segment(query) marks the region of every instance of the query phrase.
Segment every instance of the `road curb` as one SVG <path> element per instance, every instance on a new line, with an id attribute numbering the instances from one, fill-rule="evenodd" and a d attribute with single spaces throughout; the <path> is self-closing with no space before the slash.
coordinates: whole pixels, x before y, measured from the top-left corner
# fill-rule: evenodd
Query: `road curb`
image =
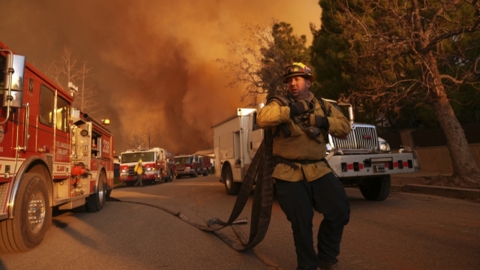
<path id="1" fill-rule="evenodd" d="M 406 185 L 392 185 L 391 192 L 419 193 L 424 194 L 439 196 L 451 198 L 466 199 L 480 199 L 480 190 L 472 189 L 459 188 L 424 185 L 414 184 L 408 184 Z"/>
<path id="2" fill-rule="evenodd" d="M 112 188 L 122 187 L 127 185 L 123 182 L 115 184 L 114 183 L 114 187 Z"/>

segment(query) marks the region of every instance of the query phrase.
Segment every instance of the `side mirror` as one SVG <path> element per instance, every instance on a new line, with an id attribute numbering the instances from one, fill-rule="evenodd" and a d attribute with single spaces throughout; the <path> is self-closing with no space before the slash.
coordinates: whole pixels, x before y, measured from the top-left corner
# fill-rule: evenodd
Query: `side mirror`
<path id="1" fill-rule="evenodd" d="M 10 107 L 22 107 L 23 101 L 24 72 L 25 70 L 25 56 L 17 55 L 10 53 L 6 57 L 4 87 L 4 91 L 3 107 L 7 107 L 10 101 Z"/>
<path id="2" fill-rule="evenodd" d="M 338 103 L 338 106 L 344 114 L 347 114 L 349 120 L 352 124 L 354 121 L 354 117 L 353 106 L 351 104 L 347 103 Z"/>

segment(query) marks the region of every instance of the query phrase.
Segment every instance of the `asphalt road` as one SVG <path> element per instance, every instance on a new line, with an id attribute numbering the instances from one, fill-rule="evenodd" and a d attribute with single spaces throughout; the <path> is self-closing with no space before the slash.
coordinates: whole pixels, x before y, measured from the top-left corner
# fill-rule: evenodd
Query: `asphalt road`
<path id="1" fill-rule="evenodd" d="M 228 246 L 214 234 L 201 231 L 171 214 L 179 212 L 199 223 L 214 217 L 227 220 L 236 197 L 226 195 L 223 187 L 214 176 L 193 178 L 186 178 L 167 183 L 140 188 L 128 187 L 117 188 L 112 193 L 113 201 L 109 201 L 101 212 L 90 214 L 81 209 L 58 213 L 54 218 L 54 226 L 50 229 L 41 245 L 29 252 L 17 254 L 0 254 L 0 269 L 224 269 L 295 269 L 296 263 L 294 248 L 289 224 L 275 200 L 273 206 L 270 227 L 265 238 L 257 247 L 245 252 L 237 252 Z M 341 269 L 386 269 L 390 270 L 419 269 L 477 269 L 480 265 L 480 204 L 462 200 L 414 194 L 394 193 L 384 202 L 366 202 L 357 189 L 346 189 L 352 209 L 351 221 L 345 229 L 341 253 L 339 257 Z M 321 214 L 316 214 L 314 220 L 315 232 L 322 219 Z M 249 203 L 241 216 L 248 216 L 251 210 Z M 248 225 L 242 228 L 248 235 Z"/>

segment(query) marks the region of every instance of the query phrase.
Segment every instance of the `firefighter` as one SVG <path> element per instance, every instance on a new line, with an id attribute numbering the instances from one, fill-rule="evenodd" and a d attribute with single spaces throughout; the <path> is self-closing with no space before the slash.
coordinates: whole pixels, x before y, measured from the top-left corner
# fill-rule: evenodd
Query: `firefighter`
<path id="1" fill-rule="evenodd" d="M 134 171 L 136 175 L 137 181 L 134 186 L 136 186 L 135 187 L 139 185 L 139 186 L 143 187 L 143 183 L 142 178 L 144 171 L 144 169 L 142 163 L 142 159 L 139 159 L 137 164 L 136 165 L 134 169 Z"/>
<path id="2" fill-rule="evenodd" d="M 294 63 L 286 68 L 282 81 L 287 84 L 288 92 L 286 97 L 275 97 L 268 100 L 266 105 L 259 111 L 257 120 L 260 127 L 265 128 L 271 128 L 274 135 L 273 152 L 275 166 L 272 176 L 275 180 L 277 194 L 279 203 L 292 227 L 297 259 L 297 269 L 339 269 L 337 263 L 344 226 L 349 222 L 350 208 L 345 191 L 342 184 L 329 167 L 325 159 L 327 134 L 338 137 L 345 136 L 351 131 L 349 120 L 337 109 L 329 103 L 315 97 L 309 90 L 314 80 L 311 69 L 302 63 Z M 313 243 L 312 222 L 315 210 L 323 214 L 324 218 L 320 225 L 317 237 L 317 254 Z"/>

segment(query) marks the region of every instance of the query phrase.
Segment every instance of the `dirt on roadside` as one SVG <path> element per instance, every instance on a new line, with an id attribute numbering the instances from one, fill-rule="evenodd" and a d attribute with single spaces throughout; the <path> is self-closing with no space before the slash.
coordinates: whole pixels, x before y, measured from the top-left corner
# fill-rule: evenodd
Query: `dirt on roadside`
<path id="1" fill-rule="evenodd" d="M 392 185 L 403 185 L 412 184 L 427 185 L 447 187 L 461 188 L 476 189 L 480 189 L 480 180 L 476 180 L 476 178 L 468 178 L 464 179 L 447 174 L 438 173 L 438 174 L 432 173 L 426 174 L 428 173 L 414 173 L 412 174 L 401 174 L 391 175 L 391 181 Z"/>
<path id="2" fill-rule="evenodd" d="M 391 175 L 391 184 L 394 185 L 404 185 L 411 184 L 428 185 L 428 181 L 429 183 L 433 177 L 427 176 L 420 176 L 422 175 L 414 176 L 406 176 L 399 174 L 401 175 Z"/>

